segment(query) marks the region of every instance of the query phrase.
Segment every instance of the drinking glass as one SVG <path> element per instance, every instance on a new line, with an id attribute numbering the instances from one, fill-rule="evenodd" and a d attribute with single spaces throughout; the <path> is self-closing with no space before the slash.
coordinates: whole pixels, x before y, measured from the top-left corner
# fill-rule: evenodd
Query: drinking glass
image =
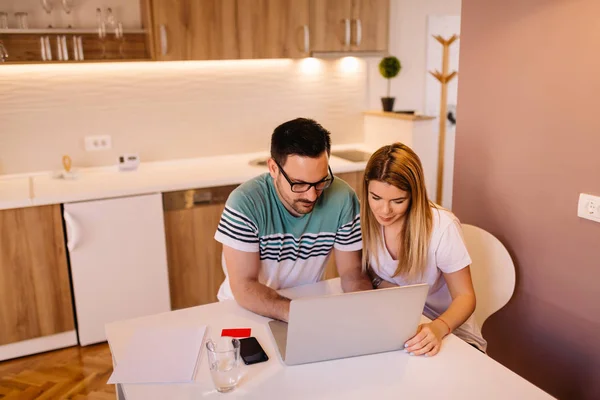
<path id="1" fill-rule="evenodd" d="M 0 29 L 8 29 L 8 14 L 5 12 L 0 12 Z"/>
<path id="2" fill-rule="evenodd" d="M 238 339 L 227 337 L 222 337 L 214 341 L 210 339 L 206 342 L 206 346 L 208 355 L 208 361 L 212 379 L 215 387 L 218 392 L 225 393 L 229 392 L 235 389 L 241 377 L 240 348 L 240 343 Z"/>
<path id="3" fill-rule="evenodd" d="M 28 13 L 26 12 L 17 12 L 16 11 L 15 16 L 17 20 L 17 28 L 22 29 L 28 29 Z"/>

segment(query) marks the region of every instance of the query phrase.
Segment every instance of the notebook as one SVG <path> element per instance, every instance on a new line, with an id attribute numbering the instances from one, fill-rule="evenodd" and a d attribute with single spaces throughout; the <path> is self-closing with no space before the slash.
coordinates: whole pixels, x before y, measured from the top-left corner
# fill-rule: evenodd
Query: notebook
<path id="1" fill-rule="evenodd" d="M 115 361 L 115 368 L 107 384 L 122 383 L 126 384 L 141 383 L 184 383 L 193 382 L 201 359 L 202 347 L 207 326 L 199 327 L 162 327 L 142 328 L 135 331 L 128 342 L 124 356 Z"/>

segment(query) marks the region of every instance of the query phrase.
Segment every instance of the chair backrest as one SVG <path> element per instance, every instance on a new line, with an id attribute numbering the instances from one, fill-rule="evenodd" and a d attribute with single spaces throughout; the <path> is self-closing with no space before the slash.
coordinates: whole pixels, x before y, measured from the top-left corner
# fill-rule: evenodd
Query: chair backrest
<path id="1" fill-rule="evenodd" d="M 508 252 L 502 243 L 490 233 L 473 225 L 463 224 L 462 229 L 467 248 L 472 259 L 471 272 L 477 303 L 474 315 L 476 320 L 481 327 L 490 315 L 496 312 L 507 304 L 514 292 L 516 276 L 514 264 Z"/>

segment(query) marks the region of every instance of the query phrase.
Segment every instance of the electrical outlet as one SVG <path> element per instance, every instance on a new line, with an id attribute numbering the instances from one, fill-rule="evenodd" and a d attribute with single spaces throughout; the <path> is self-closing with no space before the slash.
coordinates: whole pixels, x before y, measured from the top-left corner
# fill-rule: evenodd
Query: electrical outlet
<path id="1" fill-rule="evenodd" d="M 107 150 L 111 149 L 112 145 L 111 136 L 109 135 L 100 135 L 98 136 L 87 136 L 84 138 L 85 148 L 86 151 L 98 151 Z"/>
<path id="2" fill-rule="evenodd" d="M 581 193 L 579 198 L 578 209 L 578 216 L 582 218 L 588 219 L 596 222 L 600 222 L 600 196 L 595 196 L 587 194 Z"/>

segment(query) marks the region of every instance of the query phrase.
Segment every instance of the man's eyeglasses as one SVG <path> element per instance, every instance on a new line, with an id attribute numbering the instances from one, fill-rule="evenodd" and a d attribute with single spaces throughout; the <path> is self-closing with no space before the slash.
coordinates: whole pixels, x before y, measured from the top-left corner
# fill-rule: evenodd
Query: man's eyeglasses
<path id="1" fill-rule="evenodd" d="M 311 187 L 315 187 L 316 191 L 321 191 L 327 188 L 332 184 L 334 177 L 330 167 L 328 167 L 329 176 L 325 178 L 320 181 L 314 183 L 300 182 L 292 182 L 281 166 L 276 161 L 276 164 L 286 180 L 290 185 L 292 192 L 297 193 L 301 193 L 309 191 Z"/>

